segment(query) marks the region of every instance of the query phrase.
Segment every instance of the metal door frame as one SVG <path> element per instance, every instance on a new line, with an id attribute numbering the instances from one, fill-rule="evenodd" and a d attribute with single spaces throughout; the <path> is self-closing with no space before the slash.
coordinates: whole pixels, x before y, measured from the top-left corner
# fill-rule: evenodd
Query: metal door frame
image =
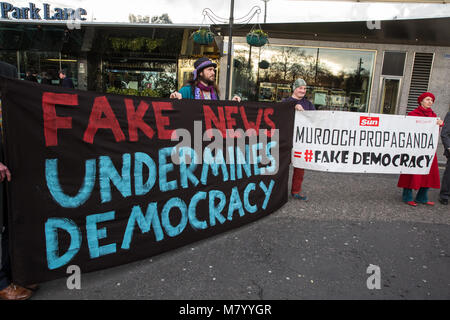
<path id="1" fill-rule="evenodd" d="M 400 98 L 401 92 L 402 92 L 403 78 L 402 76 L 386 76 L 382 75 L 381 77 L 380 75 L 380 80 L 379 89 L 380 87 L 378 100 L 379 102 L 377 107 L 378 113 L 383 113 L 382 110 L 383 110 L 382 106 L 384 101 L 385 80 L 397 80 L 399 81 L 399 85 L 398 89 L 396 102 L 394 114 L 398 114 Z"/>

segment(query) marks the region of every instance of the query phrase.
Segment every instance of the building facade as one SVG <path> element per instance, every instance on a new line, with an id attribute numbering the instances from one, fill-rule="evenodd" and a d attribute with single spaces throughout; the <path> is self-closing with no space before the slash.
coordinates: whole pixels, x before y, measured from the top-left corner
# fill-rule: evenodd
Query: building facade
<path id="1" fill-rule="evenodd" d="M 278 101 L 291 94 L 292 84 L 296 78 L 304 78 L 308 84 L 308 97 L 319 109 L 374 113 L 405 114 L 417 106 L 417 98 L 423 91 L 432 91 L 436 96 L 435 111 L 441 117 L 445 116 L 450 104 L 450 18 L 435 19 L 383 21 L 373 28 L 366 22 L 263 24 L 262 28 L 269 34 L 269 43 L 262 47 L 248 46 L 245 36 L 252 26 L 237 26 L 233 39 L 230 94 L 239 93 L 244 100 L 261 101 Z M 217 80 L 223 99 L 226 88 L 228 26 L 209 25 L 216 37 L 211 45 L 197 45 L 192 38 L 192 33 L 203 26 L 197 25 L 134 23 L 98 23 L 84 20 L 78 27 L 71 27 L 67 21 L 28 21 L 1 18 L 0 23 L 0 60 L 16 65 L 21 79 L 35 79 L 39 82 L 59 85 L 58 72 L 61 68 L 68 71 L 77 89 L 126 94 L 166 97 L 173 91 L 179 89 L 192 73 L 194 60 L 202 56 L 207 56 L 218 64 Z"/>
<path id="2" fill-rule="evenodd" d="M 304 78 L 308 85 L 308 98 L 320 109 L 392 114 L 403 115 L 417 107 L 417 98 L 422 92 L 429 91 L 435 93 L 436 99 L 433 109 L 442 119 L 450 109 L 450 18 L 378 22 L 378 28 L 369 29 L 370 23 L 364 22 L 319 23 L 295 24 L 269 24 L 261 26 L 269 35 L 269 43 L 261 47 L 251 47 L 246 42 L 245 31 L 237 31 L 233 38 L 233 71 L 231 92 L 241 94 L 244 99 L 266 101 L 279 101 L 291 92 L 293 83 L 296 78 Z M 223 55 L 220 64 L 225 64 L 228 56 Z M 223 67 L 221 77 L 225 80 L 225 72 Z M 226 32 L 226 28 L 219 26 L 219 30 Z M 222 92 L 226 84 L 221 82 Z"/>
<path id="3" fill-rule="evenodd" d="M 205 55 L 218 62 L 219 56 L 218 48 L 215 42 L 207 46 L 193 43 L 191 35 L 200 26 L 186 25 L 137 23 L 84 23 L 78 28 L 69 28 L 67 22 L 30 21 L 24 22 L 0 19 L 0 60 L 16 66 L 20 79 L 55 85 L 59 85 L 60 80 L 58 76 L 59 70 L 65 70 L 73 81 L 76 89 L 123 94 L 157 97 L 167 97 L 187 80 L 193 71 L 193 62 L 198 58 Z"/>

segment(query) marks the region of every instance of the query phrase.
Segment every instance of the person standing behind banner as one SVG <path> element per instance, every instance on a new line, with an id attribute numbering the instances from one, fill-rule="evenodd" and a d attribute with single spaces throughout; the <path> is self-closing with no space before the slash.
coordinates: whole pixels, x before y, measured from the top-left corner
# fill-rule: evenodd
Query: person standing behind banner
<path id="1" fill-rule="evenodd" d="M 0 130 L 0 191 L 0 223 L 1 245 L 1 255 L 0 278 L 0 300 L 25 300 L 30 298 L 37 286 L 33 286 L 29 288 L 25 288 L 11 283 L 11 264 L 10 260 L 8 226 L 7 222 L 6 205 L 5 201 L 6 201 L 5 187 L 3 183 L 5 180 L 10 181 L 11 179 L 11 174 L 7 166 L 3 164 L 3 144 L 2 135 Z M 0 76 L 11 78 L 17 78 L 17 71 L 16 67 L 7 63 L 0 61 Z"/>
<path id="2" fill-rule="evenodd" d="M 448 201 L 450 197 L 450 112 L 448 112 L 444 120 L 444 123 L 441 134 L 441 137 L 445 151 L 444 150 L 444 154 L 447 158 L 447 161 L 445 170 L 442 179 L 442 186 L 440 192 L 439 199 L 440 203 L 444 205 L 448 205 Z"/>
<path id="3" fill-rule="evenodd" d="M 429 188 L 440 189 L 440 179 L 436 153 L 435 155 L 428 175 L 406 174 L 401 174 L 399 178 L 397 186 L 403 189 L 402 201 L 411 206 L 416 207 L 418 203 L 424 204 L 432 206 L 434 202 L 428 200 L 428 192 Z M 431 117 L 438 117 L 431 108 L 435 100 L 435 96 L 429 92 L 425 92 L 418 97 L 419 106 L 408 114 L 408 116 Z M 413 189 L 418 191 L 415 199 L 413 202 Z M 438 118 L 437 125 L 442 126 L 444 122 Z"/>
<path id="4" fill-rule="evenodd" d="M 51 85 L 51 80 L 50 80 L 47 72 L 42 72 L 41 75 L 41 81 L 40 83 L 42 84 Z"/>
<path id="5" fill-rule="evenodd" d="M 59 73 L 59 77 L 61 81 L 61 87 L 72 88 L 73 90 L 74 86 L 73 82 L 71 78 L 67 76 L 67 72 L 64 70 L 60 70 Z"/>
<path id="6" fill-rule="evenodd" d="M 193 99 L 198 100 L 202 99 L 209 100 L 219 100 L 219 92 L 217 87 L 215 83 L 215 77 L 217 64 L 214 63 L 207 58 L 203 56 L 194 62 L 194 66 L 193 79 L 191 80 L 178 91 L 180 92 L 175 92 L 171 93 L 170 98 L 185 99 Z M 241 98 L 236 95 L 231 99 L 234 101 L 241 101 Z"/>
<path id="7" fill-rule="evenodd" d="M 295 109 L 298 111 L 309 111 L 316 110 L 314 104 L 305 98 L 307 89 L 306 86 L 307 86 L 306 82 L 302 79 L 296 79 L 293 85 L 293 91 L 292 96 L 287 98 L 283 99 L 283 101 L 296 101 Z M 292 196 L 297 199 L 307 201 L 307 196 L 301 193 L 302 189 L 302 185 L 304 177 L 304 169 L 294 167 L 293 172 L 291 192 Z"/>
<path id="8" fill-rule="evenodd" d="M 35 75 L 34 71 L 27 71 L 26 74 L 25 80 L 33 82 L 38 82 L 37 77 Z"/>

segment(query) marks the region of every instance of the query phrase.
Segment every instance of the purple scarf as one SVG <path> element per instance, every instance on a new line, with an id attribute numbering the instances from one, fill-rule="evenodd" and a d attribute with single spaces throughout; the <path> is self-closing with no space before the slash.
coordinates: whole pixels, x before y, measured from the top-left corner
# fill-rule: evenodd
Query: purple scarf
<path id="1" fill-rule="evenodd" d="M 211 100 L 218 100 L 218 99 L 215 92 L 214 87 L 213 85 L 207 86 L 206 86 L 200 82 L 199 81 L 195 89 L 195 99 L 197 100 L 201 99 L 205 99 L 202 91 L 209 91 L 211 96 Z"/>

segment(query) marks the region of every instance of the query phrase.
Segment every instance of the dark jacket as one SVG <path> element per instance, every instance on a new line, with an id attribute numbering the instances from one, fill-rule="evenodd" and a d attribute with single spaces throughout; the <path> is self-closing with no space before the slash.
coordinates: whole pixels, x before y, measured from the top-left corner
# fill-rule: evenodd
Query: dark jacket
<path id="1" fill-rule="evenodd" d="M 450 112 L 447 112 L 446 116 L 444 120 L 444 124 L 441 133 L 441 137 L 445 151 L 444 150 L 444 155 L 448 158 L 450 158 L 450 150 L 449 152 L 450 144 Z"/>
<path id="2" fill-rule="evenodd" d="M 0 76 L 11 78 L 17 78 L 17 71 L 16 67 L 10 64 L 0 61 Z"/>
<path id="3" fill-rule="evenodd" d="M 7 63 L 0 61 L 0 76 L 11 78 L 17 78 L 17 71 L 16 67 Z M 6 214 L 5 205 L 6 205 L 5 201 L 6 201 L 5 195 L 4 182 L 0 183 L 0 233 L 1 233 L 3 226 L 4 218 L 4 214 Z M 2 133 L 0 129 L 0 162 L 4 163 L 3 156 L 3 148 Z"/>
<path id="4" fill-rule="evenodd" d="M 33 75 L 29 75 L 25 77 L 25 80 L 33 82 L 38 82 L 37 78 L 35 78 L 37 77 Z"/>
<path id="5" fill-rule="evenodd" d="M 304 97 L 301 99 L 296 99 L 291 96 L 282 100 L 285 101 L 294 101 L 297 103 L 295 104 L 300 104 L 303 108 L 305 110 L 316 110 L 314 104 Z"/>
<path id="6" fill-rule="evenodd" d="M 74 85 L 71 79 L 67 77 L 63 79 L 62 78 L 61 85 L 63 87 L 70 88 L 74 88 Z"/>
<path id="7" fill-rule="evenodd" d="M 5 221 L 6 221 L 5 216 L 7 211 L 6 210 L 6 194 L 5 183 L 6 177 L 4 181 L 0 183 L 0 234 L 2 233 L 4 220 Z M 0 163 L 1 161 L 4 165 L 3 153 L 3 149 L 2 132 L 0 129 L 0 139 L 1 143 L 0 148 Z"/>
<path id="8" fill-rule="evenodd" d="M 52 84 L 50 80 L 51 79 L 46 78 L 42 78 L 41 80 L 41 84 L 51 85 Z"/>

